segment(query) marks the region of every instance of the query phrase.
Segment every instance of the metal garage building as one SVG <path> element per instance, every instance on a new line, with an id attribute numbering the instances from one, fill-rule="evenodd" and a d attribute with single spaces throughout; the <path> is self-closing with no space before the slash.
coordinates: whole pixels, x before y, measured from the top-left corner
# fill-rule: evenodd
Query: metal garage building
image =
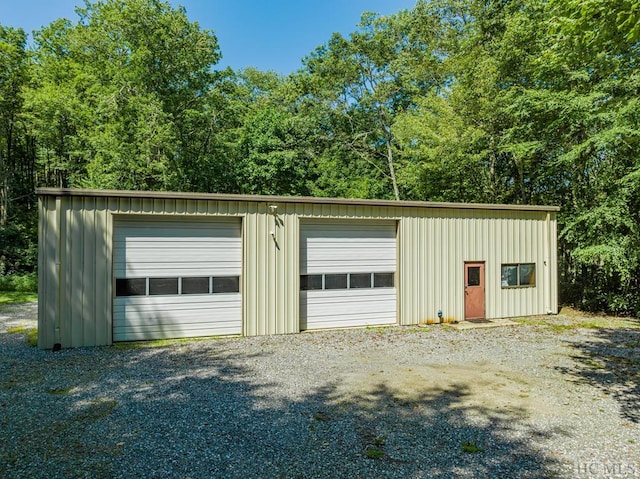
<path id="1" fill-rule="evenodd" d="M 105 345 L 120 341 L 238 334 L 253 335 L 293 333 L 313 329 L 394 324 L 406 325 L 480 318 L 499 318 L 557 313 L 556 220 L 557 207 L 465 204 L 346 199 L 59 189 L 39 189 L 39 346 L 43 348 Z"/>

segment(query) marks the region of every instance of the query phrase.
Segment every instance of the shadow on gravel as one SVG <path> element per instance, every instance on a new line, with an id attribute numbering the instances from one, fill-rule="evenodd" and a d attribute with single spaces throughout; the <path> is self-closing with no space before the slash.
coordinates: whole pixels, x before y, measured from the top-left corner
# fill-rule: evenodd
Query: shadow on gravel
<path id="1" fill-rule="evenodd" d="M 572 367 L 559 369 L 564 373 L 574 377 L 580 381 L 598 388 L 616 399 L 620 403 L 622 417 L 635 423 L 640 423 L 640 328 L 628 328 L 612 329 L 606 328 L 593 331 L 593 340 L 570 344 L 576 352 L 573 358 L 576 364 Z"/>
<path id="2" fill-rule="evenodd" d="M 379 382 L 369 391 L 346 397 L 338 393 L 342 386 L 330 373 L 317 378 L 315 389 L 298 387 L 294 377 L 286 376 L 286 387 L 281 385 L 284 375 L 294 375 L 307 365 L 282 363 L 286 355 L 265 351 L 250 356 L 239 351 L 238 342 L 227 350 L 229 342 L 203 342 L 186 352 L 179 347 L 120 350 L 114 348 L 76 349 L 55 354 L 36 350 L 18 351 L 20 344 L 10 345 L 0 371 L 0 478 L 558 478 L 561 466 L 536 445 L 550 435 L 563 432 L 533 430 L 526 425 L 525 410 L 484 408 L 481 405 L 470 405 L 468 385 L 456 384 L 442 390 L 425 384 L 424 388 L 398 392 Z M 36 374 L 36 363 L 46 363 L 46 373 Z"/>

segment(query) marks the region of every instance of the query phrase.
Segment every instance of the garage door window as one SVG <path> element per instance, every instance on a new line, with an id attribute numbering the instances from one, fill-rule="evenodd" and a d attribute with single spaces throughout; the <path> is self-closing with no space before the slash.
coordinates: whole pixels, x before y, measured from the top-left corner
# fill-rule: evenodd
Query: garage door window
<path id="1" fill-rule="evenodd" d="M 149 278 L 149 295 L 174 295 L 178 294 L 178 278 Z"/>
<path id="2" fill-rule="evenodd" d="M 347 274 L 325 274 L 325 289 L 346 289 L 348 282 Z"/>
<path id="3" fill-rule="evenodd" d="M 379 288 L 383 287 L 387 287 L 394 288 L 394 273 L 374 273 L 374 287 Z"/>
<path id="4" fill-rule="evenodd" d="M 181 294 L 208 294 L 210 290 L 210 277 L 186 277 L 182 279 L 182 283 Z"/>
<path id="5" fill-rule="evenodd" d="M 300 275 L 300 289 L 303 291 L 316 290 L 350 289 L 383 288 L 394 288 L 394 273 L 351 273 L 349 274 L 326 274 L 304 275 Z"/>
<path id="6" fill-rule="evenodd" d="M 311 290 L 323 290 L 323 275 L 302 275 L 300 279 L 300 286 L 302 291 Z"/>
<path id="7" fill-rule="evenodd" d="M 357 273 L 355 274 L 350 274 L 350 288 L 371 288 L 371 274 L 367 273 Z"/>
<path id="8" fill-rule="evenodd" d="M 236 277 L 213 277 L 213 293 L 234 293 L 239 292 L 239 277 L 235 276 Z"/>
<path id="9" fill-rule="evenodd" d="M 146 285 L 147 283 L 146 278 L 135 278 L 131 279 L 116 279 L 116 296 L 131 296 L 146 295 Z"/>
<path id="10" fill-rule="evenodd" d="M 130 296 L 195 294 L 238 293 L 240 290 L 240 276 L 223 276 L 221 277 L 184 277 L 162 278 L 120 278 L 116 279 L 116 296 Z"/>

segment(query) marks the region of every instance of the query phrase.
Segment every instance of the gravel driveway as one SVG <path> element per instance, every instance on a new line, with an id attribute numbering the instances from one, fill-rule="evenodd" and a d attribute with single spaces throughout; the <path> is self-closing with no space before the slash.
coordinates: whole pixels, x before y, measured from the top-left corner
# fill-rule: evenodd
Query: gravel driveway
<path id="1" fill-rule="evenodd" d="M 640 478 L 640 330 L 631 323 L 613 328 L 589 329 L 575 327 L 575 318 L 561 316 L 502 328 L 459 331 L 441 326 L 341 330 L 282 336 L 184 341 L 69 350 L 54 353 L 27 346 L 24 333 L 7 333 L 7 327 L 34 325 L 35 305 L 0 309 L 0 478 L 332 478 Z"/>

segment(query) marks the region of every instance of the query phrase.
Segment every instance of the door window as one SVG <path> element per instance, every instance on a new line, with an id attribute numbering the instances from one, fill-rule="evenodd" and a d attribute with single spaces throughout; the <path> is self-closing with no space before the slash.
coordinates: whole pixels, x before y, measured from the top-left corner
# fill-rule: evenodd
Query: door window
<path id="1" fill-rule="evenodd" d="M 474 267 L 476 266 L 472 267 L 468 267 L 467 270 L 468 280 L 467 285 L 470 286 L 480 286 L 480 267 Z"/>

